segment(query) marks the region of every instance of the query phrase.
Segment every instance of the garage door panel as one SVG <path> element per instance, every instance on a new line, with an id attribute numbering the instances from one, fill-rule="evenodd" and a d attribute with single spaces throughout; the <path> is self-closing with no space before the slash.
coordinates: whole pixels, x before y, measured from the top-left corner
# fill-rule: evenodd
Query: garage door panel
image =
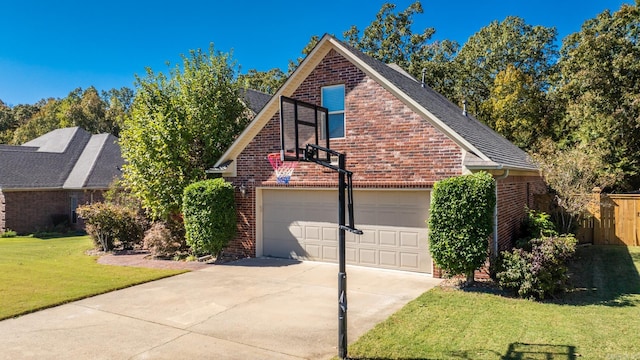
<path id="1" fill-rule="evenodd" d="M 321 235 L 320 237 L 321 231 L 321 227 L 307 225 L 305 228 L 305 238 L 309 240 L 321 240 Z"/>
<path id="2" fill-rule="evenodd" d="M 358 259 L 358 263 L 364 265 L 370 265 L 370 266 L 379 264 L 378 263 L 378 259 L 376 250 L 372 249 L 360 249 L 358 253 L 359 254 Z"/>
<path id="3" fill-rule="evenodd" d="M 379 244 L 382 246 L 390 246 L 394 247 L 398 246 L 397 237 L 397 232 L 393 231 L 379 230 L 378 233 L 379 239 Z"/>
<path id="4" fill-rule="evenodd" d="M 380 265 L 387 267 L 394 268 L 398 267 L 399 265 L 397 257 L 397 252 L 395 251 L 389 251 L 381 250 L 379 253 Z"/>
<path id="5" fill-rule="evenodd" d="M 386 268 L 425 272 L 431 272 L 431 259 L 428 253 L 426 237 L 427 233 L 425 221 L 428 215 L 429 191 L 406 191 L 384 190 L 377 191 L 355 190 L 354 194 L 356 227 L 363 231 L 363 235 L 346 234 L 346 263 Z M 333 190 L 266 189 L 262 191 L 263 207 L 262 222 L 263 254 L 268 256 L 285 257 L 335 262 L 337 261 L 338 230 L 337 225 L 337 192 Z"/>
<path id="6" fill-rule="evenodd" d="M 324 241 L 335 242 L 337 243 L 338 237 L 338 231 L 336 227 L 334 226 L 330 226 L 332 227 L 323 227 L 322 230 L 322 238 Z"/>
<path id="7" fill-rule="evenodd" d="M 377 234 L 375 230 L 369 229 L 360 228 L 363 232 L 363 234 L 358 236 L 354 235 L 354 239 L 356 243 L 364 244 L 369 245 L 373 245 L 377 244 L 376 237 L 377 239 Z"/>
<path id="8" fill-rule="evenodd" d="M 345 258 L 347 263 L 355 264 L 358 263 L 357 251 L 355 248 L 351 248 L 347 247 L 345 250 Z"/>
<path id="9" fill-rule="evenodd" d="M 323 246 L 323 257 L 322 255 L 323 260 L 329 261 L 333 261 L 334 262 L 338 260 L 338 256 L 337 255 L 338 251 L 336 246 Z"/>
<path id="10" fill-rule="evenodd" d="M 290 258 L 297 259 L 305 259 L 309 258 L 306 250 L 301 247 L 297 239 L 289 240 L 278 238 L 273 239 L 265 238 L 264 255 L 269 256 Z"/>
<path id="11" fill-rule="evenodd" d="M 314 244 L 305 244 L 305 249 L 306 251 L 305 258 L 310 259 L 317 259 L 322 257 L 322 246 Z"/>
<path id="12" fill-rule="evenodd" d="M 402 252 L 404 253 L 400 253 L 400 267 L 406 269 L 415 269 L 415 270 L 419 269 L 419 257 L 417 254 L 413 253 L 408 253 Z"/>
<path id="13" fill-rule="evenodd" d="M 419 242 L 419 233 L 415 232 L 411 232 L 404 231 L 400 232 L 400 246 L 402 247 L 419 248 L 420 243 Z"/>

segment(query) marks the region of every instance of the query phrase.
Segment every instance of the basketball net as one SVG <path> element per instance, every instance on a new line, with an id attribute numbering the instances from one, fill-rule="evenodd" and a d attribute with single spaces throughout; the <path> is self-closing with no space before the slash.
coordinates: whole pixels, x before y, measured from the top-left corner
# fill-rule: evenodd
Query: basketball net
<path id="1" fill-rule="evenodd" d="M 279 184 L 288 184 L 291 177 L 297 165 L 297 162 L 293 161 L 286 162 L 282 161 L 280 153 L 273 153 L 268 155 L 268 159 L 274 170 L 276 177 L 276 182 Z"/>

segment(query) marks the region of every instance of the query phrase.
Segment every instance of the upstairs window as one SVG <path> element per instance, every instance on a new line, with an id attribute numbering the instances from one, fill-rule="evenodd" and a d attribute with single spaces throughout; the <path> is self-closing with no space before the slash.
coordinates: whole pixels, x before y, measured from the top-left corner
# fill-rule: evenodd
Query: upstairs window
<path id="1" fill-rule="evenodd" d="M 344 85 L 335 85 L 335 86 L 322 87 L 322 106 L 328 109 L 329 117 L 329 138 L 341 138 L 345 137 L 345 90 Z"/>

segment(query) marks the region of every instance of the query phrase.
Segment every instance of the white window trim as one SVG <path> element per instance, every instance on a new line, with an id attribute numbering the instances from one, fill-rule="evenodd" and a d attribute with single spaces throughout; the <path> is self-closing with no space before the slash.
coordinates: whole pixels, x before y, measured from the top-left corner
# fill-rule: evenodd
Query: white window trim
<path id="1" fill-rule="evenodd" d="M 327 115 L 338 114 L 343 114 L 343 137 L 330 137 L 330 139 L 345 139 L 347 132 L 346 125 L 347 121 L 346 116 L 346 88 L 344 84 L 338 84 L 336 85 L 325 86 L 321 87 L 321 103 L 324 107 L 324 89 L 335 88 L 341 87 L 343 90 L 344 106 L 342 111 L 329 111 Z M 326 120 L 329 121 L 329 119 Z"/>

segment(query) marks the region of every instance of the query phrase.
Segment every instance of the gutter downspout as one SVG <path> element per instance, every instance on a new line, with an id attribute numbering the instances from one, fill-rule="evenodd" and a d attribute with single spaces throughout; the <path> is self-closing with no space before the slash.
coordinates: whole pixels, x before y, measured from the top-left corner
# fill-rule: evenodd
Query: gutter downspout
<path id="1" fill-rule="evenodd" d="M 493 247 L 494 249 L 493 256 L 497 258 L 499 249 L 498 242 L 498 180 L 506 179 L 509 175 L 509 169 L 505 169 L 502 175 L 494 178 L 495 184 L 495 196 L 496 202 L 494 208 L 494 213 L 493 236 Z"/>

